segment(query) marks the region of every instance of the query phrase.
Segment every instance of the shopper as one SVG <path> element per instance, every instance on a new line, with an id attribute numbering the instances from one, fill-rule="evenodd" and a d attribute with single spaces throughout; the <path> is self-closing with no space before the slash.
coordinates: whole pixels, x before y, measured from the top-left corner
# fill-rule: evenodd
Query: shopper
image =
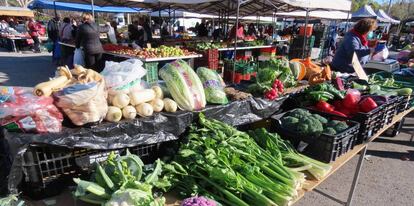
<path id="1" fill-rule="evenodd" d="M 151 28 L 150 26 L 148 18 L 147 20 L 146 18 L 143 22 L 142 27 L 143 25 L 144 33 L 144 40 L 145 44 L 148 43 L 152 42 L 153 39 L 152 34 Z"/>
<path id="2" fill-rule="evenodd" d="M 0 31 L 4 31 L 8 29 L 9 27 L 8 23 L 4 20 L 1 20 L 0 25 Z"/>
<path id="3" fill-rule="evenodd" d="M 8 23 L 10 28 L 16 29 L 17 24 L 18 25 L 14 20 L 13 18 L 10 18 Z"/>
<path id="4" fill-rule="evenodd" d="M 66 43 L 72 43 L 75 39 L 75 37 L 73 31 L 73 26 L 70 18 L 66 17 L 65 17 L 62 24 L 59 29 L 59 38 L 61 42 Z M 69 47 L 63 46 L 62 46 L 60 50 L 61 52 L 61 59 L 60 63 L 63 65 L 72 65 L 73 63 L 73 58 L 72 53 L 73 55 L 73 49 Z"/>
<path id="5" fill-rule="evenodd" d="M 200 37 L 208 37 L 208 32 L 206 24 L 206 21 L 203 19 L 201 24 L 198 26 L 198 30 L 197 35 Z"/>
<path id="6" fill-rule="evenodd" d="M 84 52 L 85 58 L 85 64 L 86 68 L 90 69 L 94 69 L 96 71 L 101 72 L 103 65 L 101 61 L 102 57 L 103 50 L 102 45 L 100 41 L 100 33 L 107 33 L 109 30 L 109 26 L 107 25 L 103 27 L 100 26 L 95 23 L 93 18 L 91 14 L 83 14 L 83 24 L 80 25 L 77 32 L 76 41 L 76 48 L 78 49 L 82 47 Z"/>
<path id="7" fill-rule="evenodd" d="M 377 25 L 376 20 L 372 19 L 365 18 L 357 22 L 352 30 L 345 34 L 343 41 L 337 50 L 331 64 L 331 68 L 336 71 L 347 73 L 354 73 L 355 71 L 352 65 L 353 54 L 356 53 L 357 57 L 361 64 L 365 64 L 369 59 L 370 55 L 373 54 L 374 50 L 373 48 L 369 48 L 368 45 L 367 34 L 371 32 L 375 29 Z"/>
<path id="8" fill-rule="evenodd" d="M 47 28 L 47 32 L 49 40 L 50 41 L 51 41 L 53 45 L 52 54 L 52 58 L 54 63 L 58 63 L 58 62 L 60 58 L 60 50 L 58 44 L 57 46 L 59 39 L 59 17 L 54 17 L 56 18 L 52 18 L 48 23 Z"/>
<path id="9" fill-rule="evenodd" d="M 253 23 L 250 23 L 248 27 L 247 34 L 247 36 L 257 37 L 258 36 L 257 33 L 256 29 Z"/>
<path id="10" fill-rule="evenodd" d="M 39 24 L 33 19 L 35 18 L 30 18 L 30 20 L 28 24 L 29 34 L 33 40 L 34 41 L 33 50 L 34 53 L 38 53 L 42 52 L 40 50 L 39 29 L 40 30 Z"/>

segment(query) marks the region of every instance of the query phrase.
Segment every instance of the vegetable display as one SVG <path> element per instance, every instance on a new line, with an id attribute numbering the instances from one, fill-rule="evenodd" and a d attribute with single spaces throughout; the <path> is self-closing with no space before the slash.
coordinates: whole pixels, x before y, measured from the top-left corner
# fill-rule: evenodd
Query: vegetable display
<path id="1" fill-rule="evenodd" d="M 161 77 L 166 83 L 167 87 L 171 94 L 171 95 L 181 109 L 189 111 L 200 110 L 204 108 L 206 104 L 206 99 L 203 87 L 201 81 L 197 75 L 194 71 L 184 60 L 178 60 L 171 63 L 167 64 L 161 69 L 159 73 Z"/>
<path id="2" fill-rule="evenodd" d="M 322 134 L 322 133 L 326 134 L 333 135 L 340 133 L 344 131 L 349 127 L 346 122 L 333 120 L 329 120 L 325 118 L 320 115 L 311 113 L 307 110 L 303 109 L 295 109 L 288 112 L 280 119 L 281 124 L 286 130 L 297 133 L 301 135 L 318 136 Z"/>
<path id="3" fill-rule="evenodd" d="M 181 206 L 217 206 L 218 204 L 214 201 L 202 196 L 198 196 L 200 197 L 192 197 L 184 199 L 180 205 Z"/>
<path id="4" fill-rule="evenodd" d="M 253 137 L 260 146 L 268 151 L 275 156 L 282 156 L 283 162 L 284 165 L 296 171 L 302 172 L 306 171 L 310 174 L 316 179 L 319 180 L 326 176 L 330 172 L 332 167 L 328 164 L 318 161 L 308 157 L 297 152 L 289 142 L 289 141 L 284 140 L 276 133 L 269 133 L 263 128 L 252 131 L 248 133 Z"/>
<path id="5" fill-rule="evenodd" d="M 145 169 L 143 163 L 138 156 L 132 154 L 127 151 L 126 156 L 118 156 L 111 152 L 104 164 L 96 163 L 96 170 L 92 175 L 92 180 L 90 181 L 82 180 L 78 178 L 74 178 L 74 182 L 77 184 L 77 188 L 74 194 L 76 197 L 85 202 L 98 205 L 113 206 L 164 206 L 165 198 L 155 198 L 153 195 L 152 188 L 155 187 L 162 188 L 169 185 L 164 179 L 159 178 L 162 168 L 161 161 L 157 160 L 155 164 L 150 169 Z"/>
<path id="6" fill-rule="evenodd" d="M 228 100 L 226 95 L 224 91 L 225 84 L 219 74 L 215 71 L 204 67 L 201 67 L 197 69 L 197 74 L 199 77 L 202 83 L 204 88 L 204 92 L 206 97 L 206 101 L 210 103 L 217 104 L 227 104 Z"/>
<path id="7" fill-rule="evenodd" d="M 296 85 L 296 80 L 293 74 L 291 69 L 290 69 L 288 60 L 284 59 L 272 59 L 264 65 L 264 68 L 260 68 L 257 73 L 256 83 L 249 86 L 248 91 L 253 94 L 265 95 L 263 96 L 269 100 L 273 100 L 280 96 L 284 91 L 284 87 L 292 87 Z"/>
<path id="8" fill-rule="evenodd" d="M 204 195 L 226 205 L 236 205 L 240 206 L 257 205 L 287 205 L 297 196 L 297 190 L 304 181 L 304 174 L 285 167 L 282 158 L 273 154 L 259 146 L 247 133 L 241 132 L 230 126 L 219 121 L 206 119 L 203 114 L 200 114 L 200 128 L 192 127 L 188 137 L 188 142 L 181 147 L 174 161 L 164 167 L 167 172 L 166 175 L 170 180 L 175 188 L 188 195 L 193 194 Z"/>

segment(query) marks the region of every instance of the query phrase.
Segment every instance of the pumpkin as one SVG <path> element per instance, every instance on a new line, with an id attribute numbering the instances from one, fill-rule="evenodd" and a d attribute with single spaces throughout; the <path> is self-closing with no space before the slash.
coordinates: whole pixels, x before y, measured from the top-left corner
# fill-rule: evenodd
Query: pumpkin
<path id="1" fill-rule="evenodd" d="M 309 78 L 312 74 L 319 73 L 322 71 L 321 67 L 312 62 L 310 56 L 309 58 L 303 59 L 292 59 L 291 62 L 299 62 L 303 64 L 306 68 L 306 71 L 305 78 Z"/>
<path id="2" fill-rule="evenodd" d="M 320 84 L 326 81 L 326 80 L 322 75 L 322 73 L 313 73 L 308 79 L 308 81 L 309 85 L 313 85 Z"/>
<path id="3" fill-rule="evenodd" d="M 290 70 L 291 68 L 292 73 L 297 81 L 299 81 L 303 79 L 305 77 L 306 73 L 306 68 L 304 64 L 300 62 L 292 62 L 292 60 L 289 64 Z"/>
<path id="4" fill-rule="evenodd" d="M 331 80 L 332 78 L 332 72 L 329 66 L 330 65 L 326 65 L 321 73 L 322 73 L 322 76 L 327 80 Z"/>

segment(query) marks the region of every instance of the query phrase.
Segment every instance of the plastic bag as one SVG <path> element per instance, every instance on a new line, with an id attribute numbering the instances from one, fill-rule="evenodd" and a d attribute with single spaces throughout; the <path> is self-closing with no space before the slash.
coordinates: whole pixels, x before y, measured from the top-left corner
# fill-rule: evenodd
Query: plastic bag
<path id="1" fill-rule="evenodd" d="M 34 96 L 31 91 L 15 90 L 14 95 L 6 102 L 0 105 L 0 125 L 10 131 L 17 132 L 33 132 L 37 133 L 60 132 L 62 128 L 63 115 L 53 103 L 53 98 L 49 97 L 42 97 Z"/>
<path id="2" fill-rule="evenodd" d="M 170 93 L 173 98 L 177 103 L 179 108 L 183 110 L 189 111 L 202 110 L 206 105 L 206 100 L 203 87 L 201 81 L 197 75 L 194 71 L 185 61 L 181 60 L 177 60 L 167 64 L 162 68 L 161 68 L 159 73 L 160 77 L 164 80 Z"/>
<path id="3" fill-rule="evenodd" d="M 74 84 L 67 87 L 58 92 L 54 93 L 57 100 L 55 105 L 63 110 L 65 114 L 69 117 L 74 124 L 78 126 L 81 126 L 88 123 L 93 123 L 102 121 L 106 114 L 108 109 L 107 99 L 107 94 L 105 90 L 105 83 L 103 79 L 98 82 L 91 82 L 84 84 Z"/>
<path id="4" fill-rule="evenodd" d="M 118 93 L 123 93 L 127 94 L 130 92 L 138 91 L 144 88 L 141 83 L 141 78 L 146 75 L 146 71 L 143 67 L 143 63 L 139 60 L 135 59 L 131 59 L 118 63 L 119 62 L 106 61 L 104 70 L 101 73 L 105 80 L 107 90 L 110 96 L 114 96 Z"/>
<path id="5" fill-rule="evenodd" d="M 109 40 L 112 44 L 117 44 L 117 41 L 115 33 L 114 28 L 111 26 L 108 32 L 108 36 Z"/>
<path id="6" fill-rule="evenodd" d="M 225 85 L 222 79 L 218 73 L 210 69 L 203 67 L 201 67 L 197 69 L 197 74 L 202 82 L 207 102 L 217 104 L 227 104 L 228 100 L 226 94 L 224 90 Z"/>
<path id="7" fill-rule="evenodd" d="M 0 103 L 6 102 L 10 97 L 14 95 L 15 91 L 14 93 L 14 88 L 12 87 L 4 86 L 6 87 L 0 86 Z"/>
<path id="8" fill-rule="evenodd" d="M 76 65 L 80 65 L 85 66 L 84 53 L 82 49 L 78 48 L 76 50 L 75 48 L 73 59 L 73 64 Z"/>
<path id="9" fill-rule="evenodd" d="M 389 51 L 387 47 L 385 46 L 387 45 L 382 44 L 378 44 L 376 48 L 375 49 L 376 53 L 377 52 L 374 56 L 373 54 L 372 60 L 377 61 L 383 61 L 388 58 L 389 54 Z"/>

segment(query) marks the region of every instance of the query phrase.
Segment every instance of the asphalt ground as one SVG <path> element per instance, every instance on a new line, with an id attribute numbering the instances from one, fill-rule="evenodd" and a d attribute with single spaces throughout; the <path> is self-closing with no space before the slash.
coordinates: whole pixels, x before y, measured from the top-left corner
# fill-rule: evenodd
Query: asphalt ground
<path id="1" fill-rule="evenodd" d="M 414 118 L 408 116 L 402 132 L 397 137 L 382 137 L 371 143 L 368 148 L 367 155 L 363 163 L 357 187 L 354 194 L 353 205 L 358 206 L 414 206 L 414 143 L 409 141 L 411 132 L 414 132 Z M 51 55 L 47 53 L 35 54 L 19 54 L 0 51 L 0 85 L 19 86 L 31 87 L 42 81 L 46 81 L 54 72 L 56 68 L 52 62 Z M 335 206 L 344 205 L 348 196 L 358 159 L 357 155 L 320 185 L 314 190 L 305 194 L 303 198 L 294 205 L 298 206 Z M 40 201 L 28 201 L 27 205 L 37 205 L 35 206 L 47 205 L 68 206 L 85 204 L 74 201 L 69 192 Z"/>

